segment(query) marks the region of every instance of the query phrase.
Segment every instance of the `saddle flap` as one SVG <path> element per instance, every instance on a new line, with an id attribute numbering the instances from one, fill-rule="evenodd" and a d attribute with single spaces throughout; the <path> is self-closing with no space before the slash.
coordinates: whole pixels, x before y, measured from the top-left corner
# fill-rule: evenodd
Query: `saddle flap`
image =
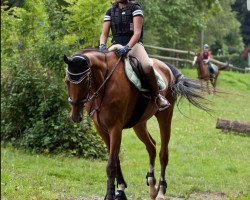
<path id="1" fill-rule="evenodd" d="M 149 92 L 148 86 L 143 70 L 141 65 L 137 58 L 133 57 L 130 58 L 132 59 L 126 58 L 125 61 L 125 73 L 130 82 L 140 91 L 145 92 Z M 154 70 L 160 91 L 164 90 L 166 88 L 166 84 L 165 84 L 163 79 L 159 73 L 155 70 Z"/>

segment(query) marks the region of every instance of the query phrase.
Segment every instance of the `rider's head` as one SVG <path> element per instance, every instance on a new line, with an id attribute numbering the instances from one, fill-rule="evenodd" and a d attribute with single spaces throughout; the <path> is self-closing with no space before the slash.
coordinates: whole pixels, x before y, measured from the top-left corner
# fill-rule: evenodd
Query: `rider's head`
<path id="1" fill-rule="evenodd" d="M 129 1 L 127 0 L 116 0 L 116 3 L 127 3 Z"/>
<path id="2" fill-rule="evenodd" d="M 208 51 L 209 50 L 209 46 L 210 45 L 206 44 L 204 46 L 204 51 Z"/>

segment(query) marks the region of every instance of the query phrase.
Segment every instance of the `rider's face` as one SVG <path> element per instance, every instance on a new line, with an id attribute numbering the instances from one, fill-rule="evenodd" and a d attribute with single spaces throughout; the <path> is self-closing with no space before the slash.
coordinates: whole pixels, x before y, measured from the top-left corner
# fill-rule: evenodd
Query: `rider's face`
<path id="1" fill-rule="evenodd" d="M 209 49 L 208 48 L 204 48 L 204 51 L 207 52 L 208 52 Z"/>

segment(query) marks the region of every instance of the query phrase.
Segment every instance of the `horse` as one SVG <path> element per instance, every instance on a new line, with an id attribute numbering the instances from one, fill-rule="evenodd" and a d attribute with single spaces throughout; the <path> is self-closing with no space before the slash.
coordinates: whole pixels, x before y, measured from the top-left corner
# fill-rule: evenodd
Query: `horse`
<path id="1" fill-rule="evenodd" d="M 149 169 L 146 176 L 146 179 L 151 199 L 164 200 L 167 187 L 167 182 L 165 176 L 169 156 L 168 147 L 171 131 L 171 124 L 174 107 L 178 97 L 184 97 L 195 106 L 201 109 L 206 109 L 202 104 L 203 97 L 199 92 L 200 88 L 200 84 L 194 82 L 182 75 L 178 69 L 169 64 L 167 65 L 159 60 L 155 59 L 151 59 L 153 68 L 161 75 L 167 87 L 160 93 L 167 98 L 171 105 L 165 110 L 159 111 L 154 101 L 154 99 L 147 95 L 146 105 L 143 110 L 138 109 L 146 97 L 133 85 L 129 81 L 125 74 L 125 64 L 124 59 L 118 57 L 116 51 L 101 52 L 95 49 L 86 49 L 70 57 L 64 56 L 64 62 L 67 64 L 65 81 L 67 86 L 68 94 L 68 100 L 71 105 L 70 117 L 75 122 L 79 122 L 83 120 L 83 110 L 84 108 L 92 119 L 96 129 L 107 147 L 109 157 L 106 168 L 107 180 L 107 190 L 105 200 L 126 200 L 125 189 L 127 185 L 122 172 L 119 154 L 122 138 L 122 130 L 126 128 L 133 128 L 138 138 L 145 144 L 149 157 Z M 154 170 L 156 154 L 156 142 L 147 129 L 147 121 L 154 115 L 156 116 L 160 130 L 161 145 L 159 157 L 160 157 L 161 170 L 159 184 L 156 188 L 156 179 L 154 175 Z M 115 179 L 117 182 L 117 190 L 115 193 Z M 137 114 L 141 111 L 141 115 Z"/>
<path id="2" fill-rule="evenodd" d="M 202 88 L 204 88 L 203 83 L 206 82 L 206 91 L 209 93 L 207 94 L 211 94 L 215 93 L 216 89 L 216 85 L 219 74 L 219 70 L 218 66 L 217 66 L 213 64 L 211 69 L 205 61 L 202 53 L 199 53 L 198 55 L 194 57 L 193 64 L 193 65 L 197 64 L 198 80 L 199 78 Z M 209 82 L 209 80 L 212 86 L 212 92 L 210 89 Z"/>

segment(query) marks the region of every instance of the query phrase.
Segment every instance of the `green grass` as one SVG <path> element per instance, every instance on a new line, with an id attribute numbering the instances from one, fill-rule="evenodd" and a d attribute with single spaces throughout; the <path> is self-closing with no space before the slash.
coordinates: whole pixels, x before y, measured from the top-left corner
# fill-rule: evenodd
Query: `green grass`
<path id="1" fill-rule="evenodd" d="M 250 199 L 250 138 L 245 136 L 234 134 L 224 134 L 219 130 L 215 129 L 217 118 L 221 118 L 246 122 L 250 122 L 250 75 L 246 74 L 240 74 L 229 72 L 222 72 L 219 78 L 218 85 L 218 89 L 224 92 L 214 96 L 206 96 L 212 102 L 209 106 L 215 110 L 210 115 L 191 106 L 186 101 L 182 101 L 179 106 L 181 112 L 176 108 L 173 118 L 172 133 L 169 149 L 170 155 L 170 159 L 167 171 L 168 188 L 167 197 L 188 197 L 191 193 L 198 192 L 206 192 L 210 193 L 219 192 L 225 193 L 229 199 L 236 199 L 245 200 Z M 104 196 L 106 188 L 106 161 L 88 160 L 72 157 L 36 155 L 7 147 L 2 149 L 1 156 L 1 199 L 15 200 L 36 199 L 42 200 L 71 199 L 80 199 L 83 197 Z M 145 181 L 145 176 L 148 169 L 148 156 L 144 146 L 135 135 L 132 130 L 126 130 L 123 134 L 123 139 L 121 151 L 121 163 L 128 186 L 126 192 L 128 199 L 132 200 L 149 199 L 147 188 Z M 157 150 L 159 150 L 160 145 L 158 125 L 155 118 L 152 118 L 147 125 L 152 135 L 157 141 Z M 187 77 L 196 78 L 196 74 L 194 70 L 183 69 L 182 71 Z M 157 157 L 156 168 L 156 175 L 159 179 L 159 160 Z"/>

